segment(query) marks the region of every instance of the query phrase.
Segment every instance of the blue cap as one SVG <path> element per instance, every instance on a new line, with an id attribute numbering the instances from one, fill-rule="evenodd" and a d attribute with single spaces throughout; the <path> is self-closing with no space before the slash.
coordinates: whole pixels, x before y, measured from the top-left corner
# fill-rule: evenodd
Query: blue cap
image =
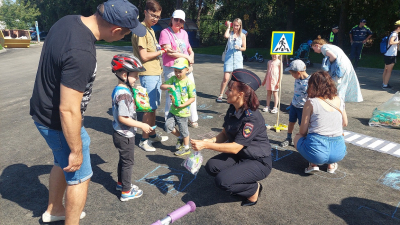
<path id="1" fill-rule="evenodd" d="M 261 85 L 261 81 L 259 77 L 254 73 L 248 70 L 244 69 L 236 69 L 232 72 L 232 76 L 231 80 L 241 82 L 246 84 L 252 88 L 255 92 Z"/>
<path id="2" fill-rule="evenodd" d="M 139 15 L 139 11 L 136 6 L 135 6 L 127 0 L 110 0 L 103 3 L 104 7 L 104 13 L 101 15 L 104 20 L 112 24 L 122 27 L 130 29 L 133 33 L 140 37 L 145 36 L 146 32 L 146 28 L 140 23 L 138 19 Z"/>
<path id="3" fill-rule="evenodd" d="M 360 23 L 367 23 L 366 19 L 362 19 L 361 18 Z"/>

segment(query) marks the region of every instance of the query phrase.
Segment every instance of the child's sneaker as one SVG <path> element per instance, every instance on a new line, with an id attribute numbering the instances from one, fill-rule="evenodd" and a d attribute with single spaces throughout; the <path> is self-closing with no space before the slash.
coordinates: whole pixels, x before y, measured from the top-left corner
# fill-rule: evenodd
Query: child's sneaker
<path id="1" fill-rule="evenodd" d="M 186 155 L 191 153 L 191 152 L 190 148 L 186 148 L 183 146 L 179 149 L 181 150 L 176 151 L 174 154 L 177 156 L 181 156 Z"/>
<path id="2" fill-rule="evenodd" d="M 285 141 L 281 142 L 280 145 L 281 147 L 285 147 L 290 146 L 288 145 L 294 146 L 294 143 L 292 139 L 290 138 L 286 138 Z"/>
<path id="3" fill-rule="evenodd" d="M 175 146 L 178 151 L 183 145 L 183 139 L 179 139 L 178 137 L 177 141 L 176 146 Z"/>
<path id="4" fill-rule="evenodd" d="M 278 113 L 278 108 L 275 107 L 270 111 L 273 115 L 274 114 Z"/>
<path id="5" fill-rule="evenodd" d="M 268 112 L 270 110 L 268 109 L 270 108 L 266 107 L 261 110 L 264 112 Z"/>
<path id="6" fill-rule="evenodd" d="M 140 141 L 139 146 L 141 148 L 146 151 L 156 151 L 156 149 L 151 145 L 151 141 L 150 143 L 148 138 L 147 140 L 143 141 Z"/>
<path id="7" fill-rule="evenodd" d="M 123 201 L 129 201 L 127 200 L 138 198 L 142 196 L 143 195 L 143 191 L 138 188 L 137 186 L 132 184 L 132 186 L 129 192 L 127 193 L 122 193 L 121 191 L 121 195 L 120 200 Z"/>
<path id="8" fill-rule="evenodd" d="M 158 142 L 163 142 L 168 140 L 168 136 L 160 136 L 160 135 L 156 133 L 156 137 L 155 138 L 151 138 L 150 136 L 149 140 L 153 143 Z"/>

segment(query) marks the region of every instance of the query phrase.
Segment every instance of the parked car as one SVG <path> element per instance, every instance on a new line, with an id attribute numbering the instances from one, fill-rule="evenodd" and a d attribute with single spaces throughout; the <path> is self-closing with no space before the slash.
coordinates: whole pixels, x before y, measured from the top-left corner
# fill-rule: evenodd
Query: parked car
<path id="1" fill-rule="evenodd" d="M 42 31 L 38 34 L 40 35 L 40 40 L 45 40 L 46 37 L 48 32 Z M 31 40 L 37 40 L 37 35 L 36 31 L 32 33 L 31 36 Z"/>

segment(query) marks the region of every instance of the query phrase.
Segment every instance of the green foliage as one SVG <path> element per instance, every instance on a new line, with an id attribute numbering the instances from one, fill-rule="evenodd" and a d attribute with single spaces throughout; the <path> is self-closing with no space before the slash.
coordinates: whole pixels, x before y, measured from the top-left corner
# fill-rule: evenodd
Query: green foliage
<path id="1" fill-rule="evenodd" d="M 0 50 L 4 49 L 3 48 L 1 44 L 0 45 Z"/>
<path id="2" fill-rule="evenodd" d="M 10 0 L 3 0 L 3 4 L 0 8 L 0 21 L 5 21 L 7 29 L 27 29 L 34 24 L 36 19 L 40 14 L 39 10 L 35 4 L 31 4 L 30 1 L 26 1 L 18 0 L 14 1 Z"/>

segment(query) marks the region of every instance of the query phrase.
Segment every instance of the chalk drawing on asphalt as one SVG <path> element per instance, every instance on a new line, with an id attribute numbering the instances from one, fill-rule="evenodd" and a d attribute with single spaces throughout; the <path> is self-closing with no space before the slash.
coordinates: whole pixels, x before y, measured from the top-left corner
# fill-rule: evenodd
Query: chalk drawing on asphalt
<path id="1" fill-rule="evenodd" d="M 196 176 L 192 174 L 188 171 L 177 169 L 159 165 L 153 170 L 137 181 L 155 186 L 164 194 L 170 194 L 173 196 L 175 196 L 182 192 L 186 190 L 189 185 L 196 179 Z"/>

